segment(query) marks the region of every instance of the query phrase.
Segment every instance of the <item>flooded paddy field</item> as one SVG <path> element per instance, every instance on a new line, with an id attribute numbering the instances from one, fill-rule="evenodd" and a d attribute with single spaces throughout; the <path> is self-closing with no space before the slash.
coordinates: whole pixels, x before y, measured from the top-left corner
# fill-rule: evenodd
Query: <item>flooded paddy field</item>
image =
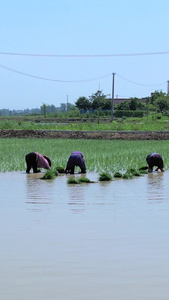
<path id="1" fill-rule="evenodd" d="M 23 172 L 12 172 L 0 173 L 0 261 L 1 268 L 0 277 L 0 298 L 4 300 L 28 300 L 32 299 L 67 300 L 101 300 L 105 299 L 132 300 L 152 299 L 168 300 L 169 296 L 169 180 L 169 171 L 163 173 L 153 173 L 129 180 L 122 179 L 109 182 L 100 182 L 88 184 L 68 185 L 67 180 L 70 175 L 63 175 L 56 177 L 53 181 L 39 179 L 43 174 L 27 174 Z M 97 182 L 98 174 L 88 172 L 86 177 Z M 83 175 L 75 174 L 76 178 Z"/>

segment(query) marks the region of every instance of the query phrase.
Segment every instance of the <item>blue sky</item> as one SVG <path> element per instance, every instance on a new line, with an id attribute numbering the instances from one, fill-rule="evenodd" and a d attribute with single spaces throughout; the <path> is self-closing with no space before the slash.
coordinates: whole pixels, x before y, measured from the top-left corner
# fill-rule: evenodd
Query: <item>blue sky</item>
<path id="1" fill-rule="evenodd" d="M 99 89 L 106 95 L 112 95 L 112 73 L 116 73 L 115 78 L 115 97 L 146 97 L 156 90 L 161 90 L 166 93 L 169 76 L 169 53 L 168 22 L 169 0 L 144 0 L 140 1 L 130 0 L 48 0 L 6 0 L 0 2 L 0 34 L 1 38 L 0 49 L 0 108 L 21 109 L 41 107 L 42 103 L 59 105 L 68 101 L 73 104 L 81 96 L 89 97 Z"/>

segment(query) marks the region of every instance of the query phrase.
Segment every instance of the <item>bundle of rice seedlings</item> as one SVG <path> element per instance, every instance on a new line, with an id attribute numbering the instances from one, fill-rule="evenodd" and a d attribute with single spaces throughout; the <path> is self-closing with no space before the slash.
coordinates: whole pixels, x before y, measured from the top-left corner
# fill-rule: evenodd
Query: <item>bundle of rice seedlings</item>
<path id="1" fill-rule="evenodd" d="M 141 176 L 140 171 L 136 169 L 131 168 L 131 169 L 128 170 L 128 172 L 133 174 L 133 176 Z"/>
<path id="2" fill-rule="evenodd" d="M 58 177 L 59 173 L 55 168 L 54 173 L 56 177 L 57 175 Z"/>
<path id="3" fill-rule="evenodd" d="M 76 179 L 72 178 L 68 178 L 67 183 L 70 184 L 78 184 L 78 181 Z"/>
<path id="4" fill-rule="evenodd" d="M 103 172 L 99 174 L 99 181 L 111 181 L 112 179 L 112 178 L 111 174 L 106 172 Z"/>
<path id="5" fill-rule="evenodd" d="M 56 176 L 54 171 L 52 170 L 47 170 L 43 177 L 41 178 L 44 179 L 54 179 L 55 175 Z"/>
<path id="6" fill-rule="evenodd" d="M 115 172 L 113 176 L 116 178 L 121 178 L 122 176 L 123 175 L 119 172 Z"/>
<path id="7" fill-rule="evenodd" d="M 57 170 L 55 171 L 59 171 L 57 172 L 61 174 L 65 173 L 65 171 L 63 167 L 56 166 L 58 167 L 54 168 Z"/>
<path id="8" fill-rule="evenodd" d="M 78 179 L 78 183 L 90 183 L 91 182 L 90 179 L 89 179 L 85 177 L 81 177 Z"/>
<path id="9" fill-rule="evenodd" d="M 126 170 L 126 174 L 125 172 L 122 176 L 123 179 L 132 179 L 133 178 L 133 174 L 131 172 L 127 171 Z"/>

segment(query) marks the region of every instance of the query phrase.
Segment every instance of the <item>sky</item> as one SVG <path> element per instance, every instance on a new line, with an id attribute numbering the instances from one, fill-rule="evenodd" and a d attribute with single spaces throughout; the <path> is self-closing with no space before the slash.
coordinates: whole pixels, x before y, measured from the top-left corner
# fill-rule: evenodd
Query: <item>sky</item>
<path id="1" fill-rule="evenodd" d="M 90 0 L 6 0 L 0 2 L 0 109 L 6 108 L 11 110 L 16 109 L 39 108 L 43 104 L 59 106 L 63 103 L 75 103 L 80 96 L 88 97 L 100 90 L 108 97 L 112 97 L 112 77 L 114 72 L 114 97 L 123 98 L 136 97 L 140 98 L 149 96 L 156 90 L 167 93 L 167 82 L 169 78 L 169 35 L 168 31 L 169 25 L 168 21 L 169 1 L 164 0 Z"/>

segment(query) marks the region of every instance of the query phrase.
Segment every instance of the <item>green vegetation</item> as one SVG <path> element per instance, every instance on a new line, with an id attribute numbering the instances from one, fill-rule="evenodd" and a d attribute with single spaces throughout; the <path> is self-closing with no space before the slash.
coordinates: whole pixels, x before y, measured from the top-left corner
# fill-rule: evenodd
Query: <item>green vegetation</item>
<path id="1" fill-rule="evenodd" d="M 98 124 L 100 121 L 100 117 L 111 117 L 112 100 L 110 95 L 106 95 L 100 90 L 96 90 L 98 91 L 87 98 L 83 96 L 79 97 L 75 103 L 76 104 L 72 104 L 67 101 L 67 103 L 60 103 L 60 107 L 55 107 L 53 104 L 51 105 L 44 103 L 43 102 L 40 108 L 27 109 L 23 110 L 18 110 L 0 109 L 0 116 L 18 116 L 16 117 L 25 116 L 34 116 L 42 118 L 43 115 L 45 119 L 50 118 L 62 118 L 66 119 L 71 118 L 97 118 Z M 133 97 L 135 98 L 122 99 L 118 104 L 115 98 L 114 105 L 114 117 L 140 117 L 147 116 L 151 113 L 161 113 L 162 115 L 166 114 L 169 108 L 169 95 L 161 91 L 156 90 L 149 96 L 142 98 Z"/>
<path id="2" fill-rule="evenodd" d="M 99 123 L 97 117 L 94 122 L 88 121 L 84 122 L 80 121 L 80 118 L 77 122 L 69 120 L 68 124 L 64 119 L 63 122 L 65 123 L 59 123 L 55 122 L 55 119 L 48 121 L 40 122 L 35 124 L 35 119 L 24 121 L 17 119 L 9 119 L 11 118 L 6 119 L 0 118 L 0 129 L 3 130 L 7 129 L 14 130 L 72 130 L 76 130 L 93 131 L 95 130 L 102 131 L 102 130 L 109 131 L 154 131 L 169 130 L 169 116 L 164 116 L 159 113 L 157 114 L 152 114 L 147 117 L 139 118 L 129 118 L 125 117 L 117 118 L 112 122 L 110 121 L 110 117 L 106 119 L 99 118 Z"/>
<path id="3" fill-rule="evenodd" d="M 111 181 L 112 179 L 112 177 L 110 173 L 107 172 L 103 172 L 99 174 L 99 181 Z"/>
<path id="4" fill-rule="evenodd" d="M 133 174 L 127 170 L 122 176 L 123 179 L 132 179 L 133 178 Z"/>
<path id="5" fill-rule="evenodd" d="M 89 179 L 85 177 L 80 177 L 78 180 L 79 183 L 90 183 L 91 182 L 90 179 Z"/>
<path id="6" fill-rule="evenodd" d="M 0 172 L 11 171 L 26 171 L 25 156 L 28 152 L 36 151 L 51 158 L 53 170 L 56 166 L 66 166 L 67 161 L 69 156 L 72 151 L 77 150 L 81 151 L 85 156 L 87 171 L 104 172 L 109 172 L 113 174 L 116 172 L 124 173 L 129 169 L 133 169 L 138 170 L 142 167 L 146 167 L 146 156 L 151 152 L 158 152 L 163 156 L 165 169 L 169 168 L 169 141 L 149 141 L 151 140 L 144 141 L 110 140 L 90 140 L 56 139 L 44 139 L 28 138 L 24 139 L 12 138 L 7 138 L 3 139 L 0 139 Z"/>
<path id="7" fill-rule="evenodd" d="M 42 178 L 43 179 L 54 179 L 57 175 L 58 177 L 59 173 L 65 173 L 63 171 L 64 169 L 60 167 L 57 167 L 53 169 L 52 167 L 50 170 L 47 170 Z"/>
<path id="8" fill-rule="evenodd" d="M 85 177 L 81 177 L 77 179 L 73 178 L 69 177 L 71 178 L 68 178 L 67 183 L 70 184 L 74 184 L 89 183 L 93 183 L 93 181 L 89 181 L 91 180 Z"/>
<path id="9" fill-rule="evenodd" d="M 113 178 L 122 178 L 123 174 L 119 172 L 115 172 L 113 176 L 115 177 Z"/>
<path id="10" fill-rule="evenodd" d="M 65 173 L 65 169 L 62 167 L 57 166 L 56 168 L 55 166 L 55 172 L 61 174 Z"/>
<path id="11" fill-rule="evenodd" d="M 67 183 L 70 184 L 78 184 L 78 183 L 77 179 L 72 178 L 68 178 Z"/>
<path id="12" fill-rule="evenodd" d="M 136 169 L 131 168 L 127 170 L 122 176 L 122 178 L 126 179 L 130 179 L 134 177 L 135 176 L 140 176 L 144 173 L 142 172 L 140 172 L 140 171 Z M 143 172 L 146 173 L 148 172 Z"/>
<path id="13" fill-rule="evenodd" d="M 46 180 L 50 179 L 54 179 L 56 175 L 56 173 L 52 170 L 47 170 L 45 174 L 43 175 L 42 179 L 46 179 Z"/>
<path id="14" fill-rule="evenodd" d="M 162 92 L 155 91 L 150 97 L 146 97 L 145 101 L 140 102 L 138 98 L 132 98 L 120 103 L 114 107 L 116 113 L 119 117 L 114 114 L 113 122 L 111 122 L 111 101 L 102 91 L 98 91 L 88 98 L 80 97 L 75 104 L 76 107 L 71 105 L 66 107 L 62 102 L 62 109 L 58 111 L 53 105 L 42 104 L 41 113 L 37 111 L 30 116 L 19 116 L 13 117 L 11 112 L 1 111 L 0 124 L 0 130 L 57 130 L 88 131 L 162 131 L 169 130 L 169 117 L 168 113 L 169 103 L 169 96 Z M 106 178 L 106 174 L 111 174 L 115 178 L 130 178 L 134 176 L 138 176 L 148 172 L 145 168 L 146 162 L 146 156 L 151 152 L 158 152 L 163 156 L 165 169 L 169 168 L 169 156 L 168 152 L 169 146 L 169 141 L 149 141 L 95 140 L 52 139 L 34 138 L 18 139 L 6 138 L 0 140 L 0 172 L 10 171 L 25 170 L 25 155 L 30 152 L 36 151 L 51 158 L 52 164 L 52 169 L 56 177 L 59 173 L 63 173 L 69 156 L 72 151 L 78 150 L 84 153 L 86 161 L 87 171 L 92 171 L 105 173 L 101 178 Z M 94 109 L 93 113 L 88 110 L 86 113 L 81 113 L 80 109 Z M 50 177 L 51 173 L 44 175 Z M 135 117 L 127 117 L 133 115 L 134 113 Z M 144 117 L 137 117 L 140 115 L 144 115 Z M 57 123 L 58 117 L 60 119 Z"/>
<path id="15" fill-rule="evenodd" d="M 117 172 L 116 171 L 113 175 L 113 176 L 109 173 L 105 172 L 100 173 L 99 176 L 99 181 L 110 181 L 114 178 L 130 179 L 133 178 L 135 176 L 140 176 L 149 172 L 141 170 L 140 170 L 132 168 L 128 169 L 123 173 Z"/>

